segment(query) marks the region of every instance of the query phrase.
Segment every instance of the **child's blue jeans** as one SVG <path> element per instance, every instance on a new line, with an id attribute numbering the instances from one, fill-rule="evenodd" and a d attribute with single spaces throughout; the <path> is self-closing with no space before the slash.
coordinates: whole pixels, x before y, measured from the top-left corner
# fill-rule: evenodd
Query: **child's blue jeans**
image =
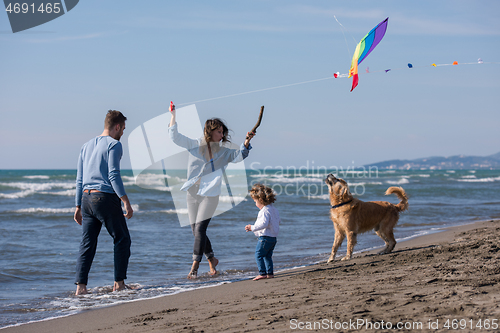
<path id="1" fill-rule="evenodd" d="M 273 264 L 272 257 L 273 251 L 277 242 L 277 237 L 261 236 L 258 238 L 258 242 L 256 248 L 255 256 L 258 267 L 259 273 L 261 275 L 273 275 Z"/>

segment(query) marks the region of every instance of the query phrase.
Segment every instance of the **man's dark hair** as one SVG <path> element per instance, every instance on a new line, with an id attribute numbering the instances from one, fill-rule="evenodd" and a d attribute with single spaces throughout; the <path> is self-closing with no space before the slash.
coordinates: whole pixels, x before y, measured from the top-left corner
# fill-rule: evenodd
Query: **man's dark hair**
<path id="1" fill-rule="evenodd" d="M 106 116 L 104 125 L 106 129 L 110 129 L 114 127 L 116 125 L 120 125 L 124 124 L 127 119 L 120 111 L 114 110 L 109 110 Z"/>

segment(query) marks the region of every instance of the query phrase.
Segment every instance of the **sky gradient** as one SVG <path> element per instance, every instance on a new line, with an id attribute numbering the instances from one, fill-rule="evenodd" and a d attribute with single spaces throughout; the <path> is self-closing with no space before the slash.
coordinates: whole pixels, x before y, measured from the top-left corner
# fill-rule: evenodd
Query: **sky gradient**
<path id="1" fill-rule="evenodd" d="M 498 105 L 500 82 L 500 2 L 496 1 L 289 1 L 168 1 L 154 0 L 133 2 L 84 0 L 68 13 L 52 21 L 24 32 L 12 34 L 6 12 L 0 13 L 0 155 L 0 169 L 75 169 L 79 151 L 83 143 L 102 132 L 104 117 L 108 109 L 121 110 L 128 119 L 124 137 L 123 169 L 131 167 L 127 144 L 128 133 L 143 123 L 168 111 L 170 100 L 179 105 L 210 99 L 195 104 L 201 118 L 222 117 L 232 130 L 232 141 L 239 144 L 256 122 L 261 105 L 265 105 L 264 119 L 252 143 L 254 147 L 249 158 L 254 165 L 280 167 L 304 165 L 350 167 L 391 159 L 411 159 L 430 156 L 473 155 L 490 155 L 500 151 L 500 115 Z M 359 67 L 359 86 L 350 94 L 351 78 L 333 78 L 333 72 L 347 73 L 356 44 L 375 26 L 387 17 L 389 21 L 385 38 Z M 263 91 L 223 98 L 214 98 L 257 90 Z M 430 64 L 450 64 L 456 60 L 460 65 L 435 67 Z M 290 85 L 323 78 L 315 82 Z M 264 89 L 291 84 L 278 89 Z M 480 57 L 485 63 L 475 64 Z"/>

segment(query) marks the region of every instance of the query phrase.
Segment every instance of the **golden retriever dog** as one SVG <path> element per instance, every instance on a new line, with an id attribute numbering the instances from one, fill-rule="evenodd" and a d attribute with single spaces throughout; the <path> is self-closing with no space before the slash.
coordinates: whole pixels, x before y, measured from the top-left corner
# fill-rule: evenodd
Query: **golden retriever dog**
<path id="1" fill-rule="evenodd" d="M 385 242 L 386 246 L 379 254 L 385 254 L 389 253 L 394 249 L 396 242 L 394 237 L 393 230 L 399 219 L 399 213 L 408 209 L 408 198 L 402 187 L 389 187 L 385 194 L 388 195 L 395 193 L 401 202 L 396 205 L 385 201 L 364 202 L 353 197 L 349 190 L 348 184 L 342 179 L 337 178 L 330 173 L 324 181 L 328 185 L 331 205 L 330 216 L 334 224 L 335 232 L 335 236 L 331 254 L 327 263 L 334 261 L 338 249 L 347 235 L 347 255 L 341 260 L 346 260 L 350 259 L 357 241 L 357 234 L 369 231 L 373 229 L 380 238 Z"/>

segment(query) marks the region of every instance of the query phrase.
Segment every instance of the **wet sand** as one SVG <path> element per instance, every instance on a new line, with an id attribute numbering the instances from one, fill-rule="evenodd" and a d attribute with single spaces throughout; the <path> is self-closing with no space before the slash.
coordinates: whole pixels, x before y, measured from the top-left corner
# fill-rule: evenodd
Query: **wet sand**
<path id="1" fill-rule="evenodd" d="M 347 262 L 338 260 L 329 264 L 324 263 L 277 273 L 275 278 L 257 281 L 247 280 L 148 300 L 138 301 L 95 310 L 86 311 L 76 315 L 3 329 L 1 333 L 30 332 L 168 332 L 283 332 L 297 331 L 384 332 L 401 327 L 400 332 L 491 332 L 500 331 L 500 243 L 500 220 L 493 220 L 445 229 L 441 232 L 398 243 L 392 254 L 378 256 L 375 251 L 360 253 Z M 326 253 L 332 244 L 324 244 Z"/>

